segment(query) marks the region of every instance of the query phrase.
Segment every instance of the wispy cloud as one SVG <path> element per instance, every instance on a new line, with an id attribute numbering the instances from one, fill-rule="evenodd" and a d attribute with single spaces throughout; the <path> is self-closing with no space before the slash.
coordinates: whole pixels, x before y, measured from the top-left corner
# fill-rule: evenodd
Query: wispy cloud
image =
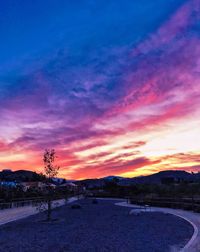
<path id="1" fill-rule="evenodd" d="M 198 158 L 199 148 L 197 144 L 200 132 L 197 127 L 199 123 L 200 103 L 200 41 L 198 30 L 200 7 L 199 0 L 170 2 L 156 1 L 157 5 L 144 0 L 142 5 L 135 2 L 127 1 L 121 6 L 118 1 L 114 1 L 90 4 L 81 10 L 79 4 L 67 6 L 77 16 L 78 24 L 69 17 L 62 16 L 64 27 L 57 19 L 54 24 L 59 26 L 59 32 L 53 31 L 62 39 L 45 52 L 38 52 L 39 57 L 34 57 L 31 53 L 26 56 L 30 62 L 21 59 L 20 68 L 10 64 L 9 71 L 0 76 L 0 167 L 22 168 L 40 170 L 42 166 L 42 160 L 41 156 L 44 149 L 52 147 L 57 150 L 61 167 L 61 175 L 72 178 L 97 177 L 111 174 L 132 175 L 160 170 L 171 167 L 196 170 L 200 162 Z M 186 162 L 188 167 L 182 166 Z M 193 140 L 195 134 L 197 140 Z M 77 28 L 82 24 L 81 29 Z"/>

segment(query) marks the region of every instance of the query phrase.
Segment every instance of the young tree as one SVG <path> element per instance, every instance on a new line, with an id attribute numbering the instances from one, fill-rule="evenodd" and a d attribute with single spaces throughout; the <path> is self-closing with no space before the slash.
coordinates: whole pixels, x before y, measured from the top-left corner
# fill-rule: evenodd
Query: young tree
<path id="1" fill-rule="evenodd" d="M 52 203 L 53 197 L 51 183 L 52 178 L 56 177 L 58 173 L 60 167 L 56 165 L 55 166 L 56 153 L 54 149 L 46 149 L 43 156 L 44 166 L 44 173 L 47 178 L 47 199 L 46 197 L 47 203 L 47 221 L 50 221 L 51 219 L 52 207 Z"/>

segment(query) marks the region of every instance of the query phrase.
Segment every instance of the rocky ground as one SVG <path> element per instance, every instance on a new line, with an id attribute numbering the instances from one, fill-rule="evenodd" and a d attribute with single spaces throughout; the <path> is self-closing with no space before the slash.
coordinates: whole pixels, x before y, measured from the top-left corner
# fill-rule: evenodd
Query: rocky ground
<path id="1" fill-rule="evenodd" d="M 193 233 L 193 227 L 183 219 L 169 214 L 157 213 L 144 213 L 138 216 L 128 214 L 130 209 L 114 205 L 114 201 L 102 200 L 98 200 L 98 204 L 93 204 L 91 199 L 78 201 L 82 209 L 71 209 L 70 205 L 63 206 L 54 210 L 53 217 L 58 220 L 50 223 L 46 223 L 42 221 L 45 218 L 43 213 L 28 217 L 28 218 L 0 226 L 0 252 L 39 252 L 43 251 L 54 252 L 131 252 L 162 252 L 169 251 L 172 246 L 184 246 L 191 237 Z"/>

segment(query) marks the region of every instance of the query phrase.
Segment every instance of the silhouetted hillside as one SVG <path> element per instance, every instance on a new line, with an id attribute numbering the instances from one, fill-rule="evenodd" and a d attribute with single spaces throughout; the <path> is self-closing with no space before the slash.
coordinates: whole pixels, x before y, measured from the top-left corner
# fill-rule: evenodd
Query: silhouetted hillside
<path id="1" fill-rule="evenodd" d="M 77 182 L 83 184 L 87 187 L 93 188 L 96 187 L 100 187 L 104 186 L 107 182 L 108 181 L 115 181 L 117 184 L 126 186 L 130 185 L 139 184 L 150 184 L 171 183 L 178 183 L 183 181 L 192 182 L 199 181 L 200 179 L 200 173 L 198 173 L 192 174 L 182 170 L 166 170 L 168 171 L 163 171 L 153 174 L 145 176 L 142 176 L 130 178 L 124 178 L 116 176 L 110 176 L 98 179 L 90 179 L 84 180 Z"/>
<path id="2" fill-rule="evenodd" d="M 5 171 L 0 172 L 0 178 L 1 180 L 12 181 L 20 182 L 31 181 L 43 181 L 45 177 L 35 172 L 26 170 L 20 170 L 12 172 L 12 171 L 5 170 Z"/>
<path id="3" fill-rule="evenodd" d="M 184 180 L 187 181 L 193 180 L 195 176 L 190 173 L 186 172 L 187 171 L 175 170 L 168 170 L 166 171 L 162 171 L 151 175 L 138 177 L 132 178 L 128 181 L 130 181 L 133 183 L 160 183 L 165 179 L 170 179 L 170 178 L 174 180 L 174 182 L 179 182 Z"/>
<path id="4" fill-rule="evenodd" d="M 125 178 L 118 176 L 108 176 L 103 178 L 95 179 L 87 179 L 79 181 L 72 181 L 76 183 L 84 185 L 89 188 L 99 187 L 103 187 L 106 183 L 112 181 L 120 185 L 124 185 L 124 186 L 128 185 L 139 184 L 157 184 L 166 182 L 177 182 L 186 181 L 191 182 L 200 181 L 200 173 L 192 173 L 192 174 L 182 170 L 166 170 L 168 171 L 163 171 L 153 174 L 146 176 L 142 176 L 130 178 Z M 26 170 L 21 170 L 15 171 L 13 172 L 9 170 L 5 170 L 5 171 L 0 172 L 0 180 L 13 181 L 19 182 L 30 181 L 42 181 L 46 178 L 44 176 L 35 172 Z"/>

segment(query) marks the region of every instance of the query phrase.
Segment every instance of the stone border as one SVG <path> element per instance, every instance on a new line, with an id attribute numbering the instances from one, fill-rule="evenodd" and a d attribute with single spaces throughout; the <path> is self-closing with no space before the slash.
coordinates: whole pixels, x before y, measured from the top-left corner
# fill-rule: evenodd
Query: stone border
<path id="1" fill-rule="evenodd" d="M 195 223 L 194 223 L 187 218 L 182 216 L 178 214 L 174 214 L 176 213 L 173 214 L 185 220 L 191 224 L 193 226 L 194 230 L 193 234 L 191 238 L 188 242 L 181 250 L 183 252 L 189 251 L 187 250 L 192 246 L 194 241 L 195 241 L 196 238 L 197 240 L 198 233 L 199 231 Z"/>
<path id="2" fill-rule="evenodd" d="M 175 209 L 163 208 L 155 207 L 151 207 L 152 210 L 161 212 L 165 213 L 169 213 L 179 217 L 185 220 L 190 223 L 193 227 L 194 231 L 192 236 L 185 246 L 179 251 L 184 252 L 192 252 L 192 251 L 196 252 L 199 251 L 195 249 L 195 245 L 197 245 L 195 240 L 197 239 L 199 232 L 199 230 L 196 224 L 191 220 L 184 216 L 179 212 L 182 212 Z M 134 208 L 135 207 L 139 207 L 136 205 L 127 204 L 126 202 L 118 202 L 120 203 L 115 203 L 115 205 L 126 207 Z M 190 247 L 194 245 L 194 247 L 192 248 Z M 185 212 L 187 212 L 186 210 Z M 192 215 L 192 212 L 191 213 Z M 199 217 L 200 219 L 200 216 Z M 200 241 L 199 242 L 200 244 Z"/>

